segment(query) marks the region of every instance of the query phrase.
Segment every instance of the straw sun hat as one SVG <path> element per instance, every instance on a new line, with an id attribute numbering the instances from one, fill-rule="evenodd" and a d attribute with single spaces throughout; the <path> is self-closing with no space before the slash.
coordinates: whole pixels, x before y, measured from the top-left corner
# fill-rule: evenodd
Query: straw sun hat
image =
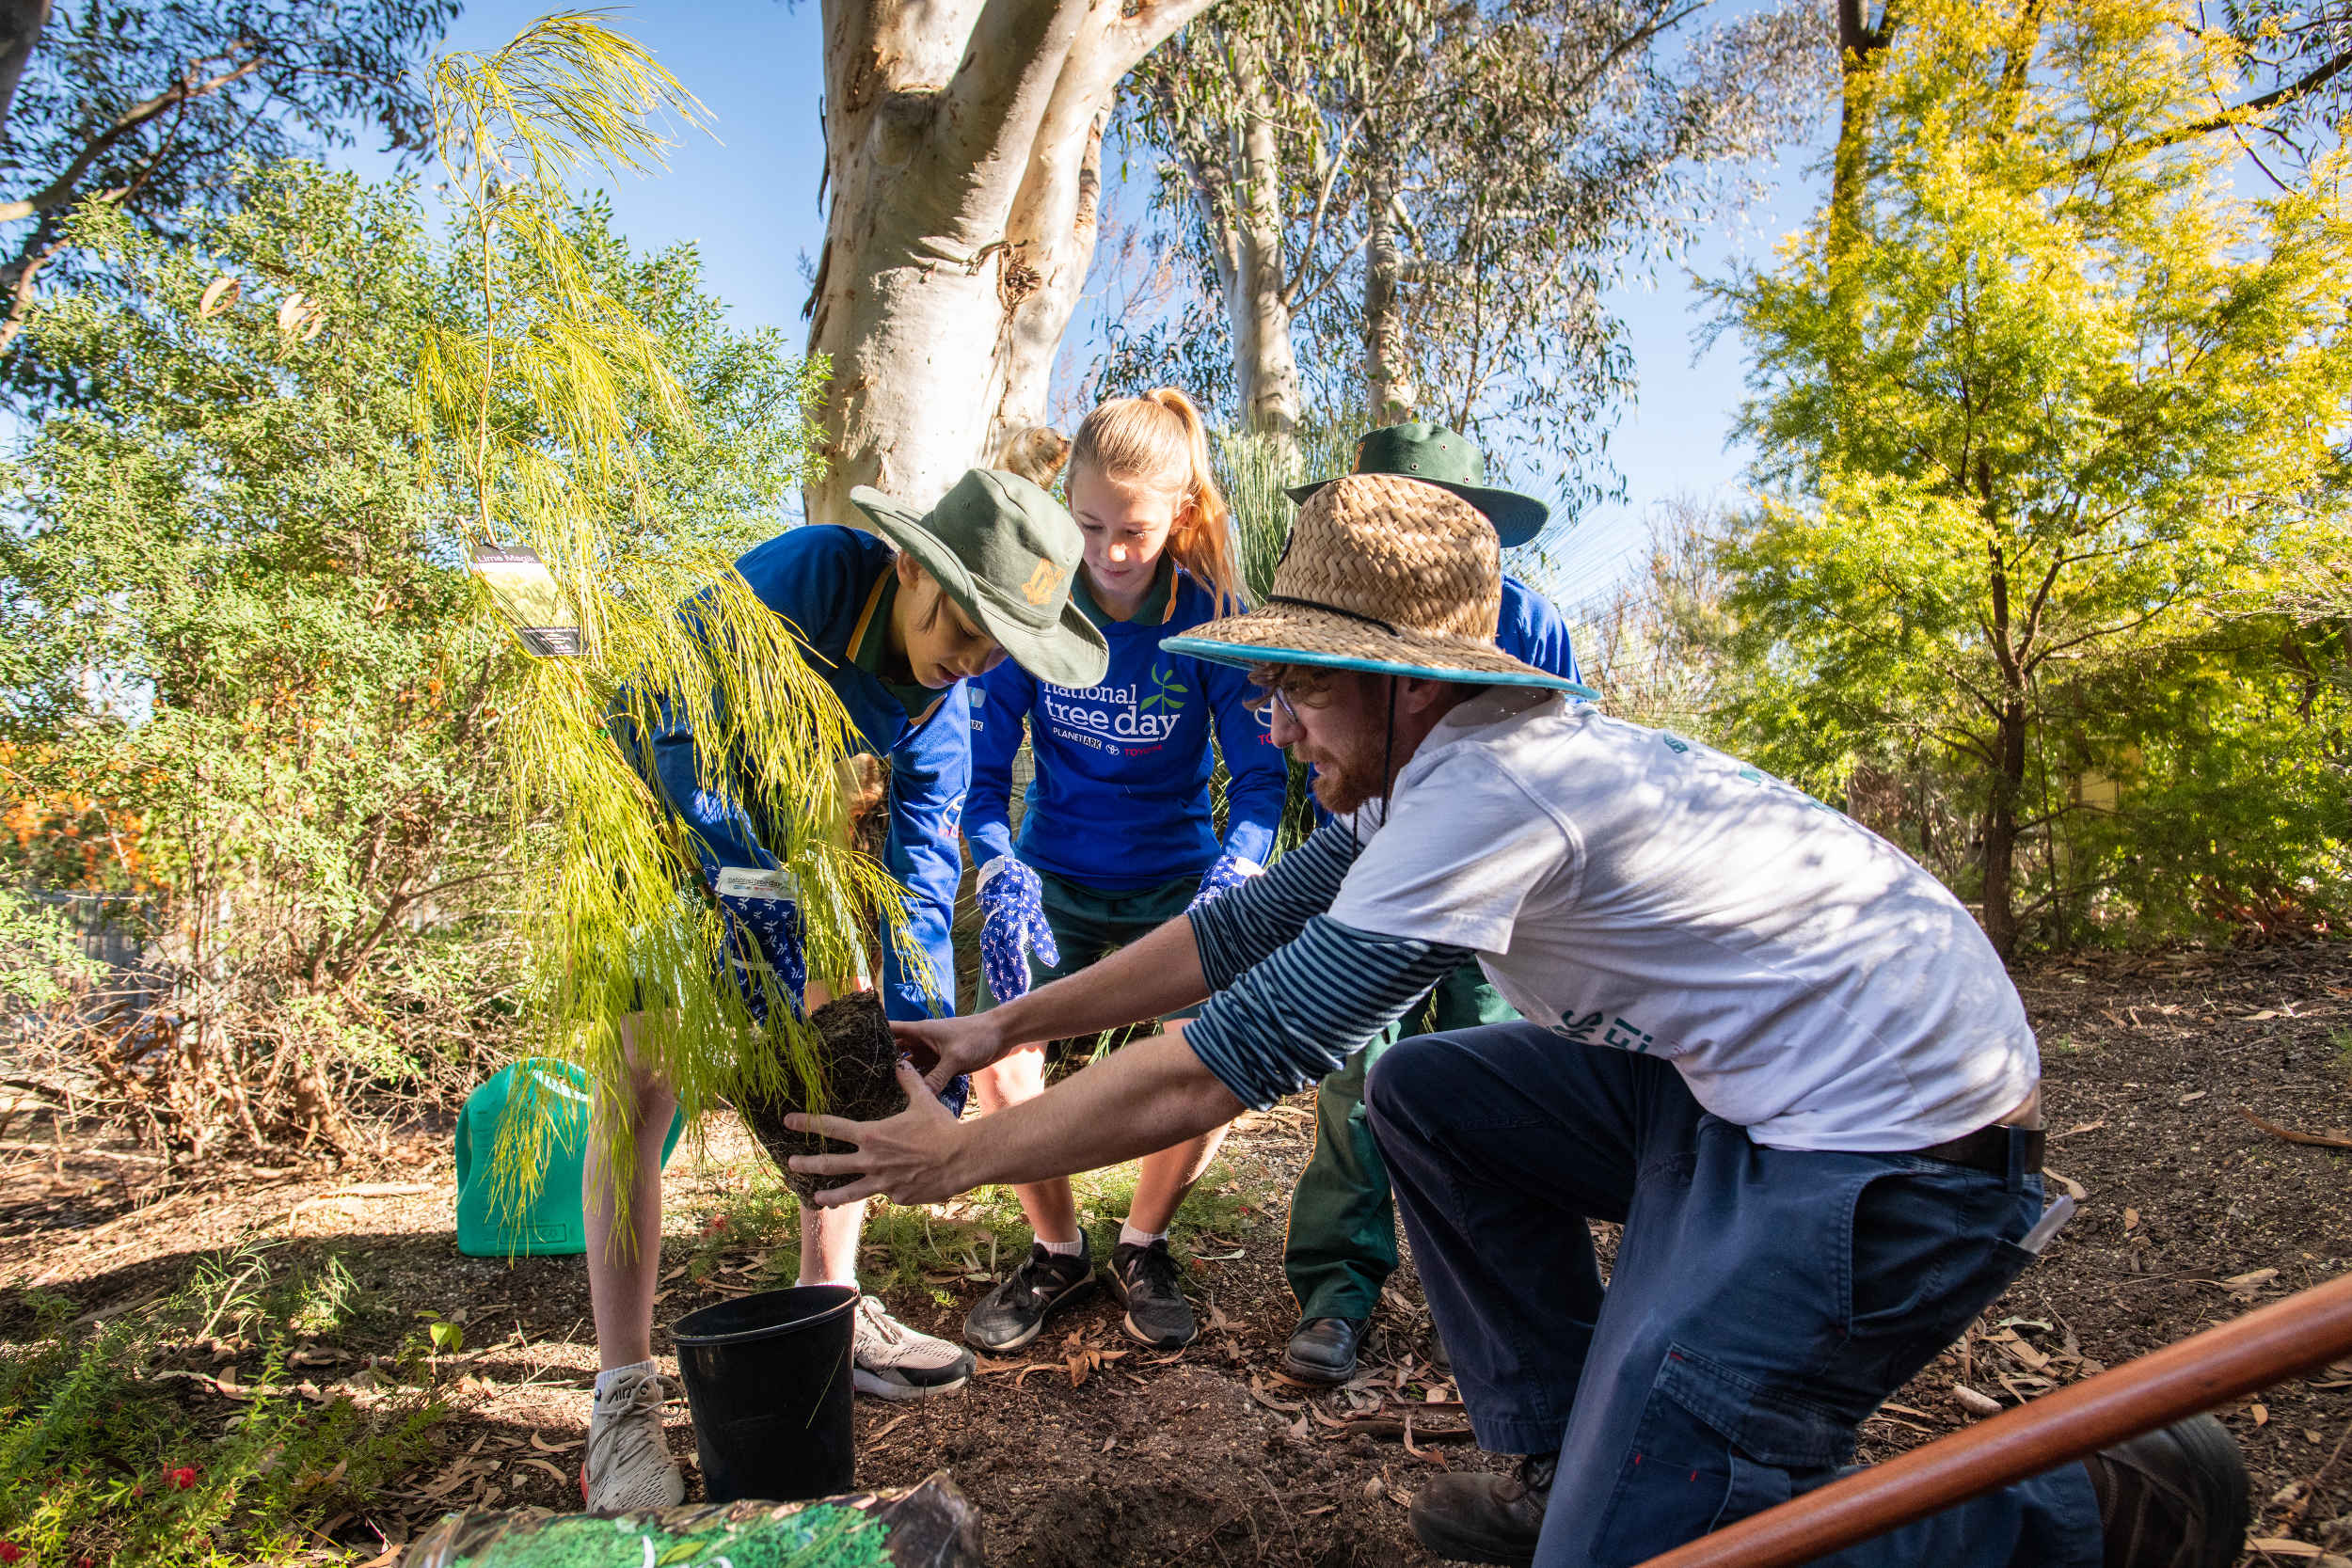
<path id="1" fill-rule="evenodd" d="M 1318 488 L 1300 511 L 1264 605 L 1248 614 L 1209 622 L 1162 644 L 1168 650 L 1231 664 L 1298 664 L 1465 682 L 1545 688 L 1592 697 L 1591 689 L 1514 658 L 1495 645 L 1501 601 L 1500 546 L 1487 518 L 1470 503 L 1433 484 L 1391 474 L 1367 473 L 1343 477 Z"/>

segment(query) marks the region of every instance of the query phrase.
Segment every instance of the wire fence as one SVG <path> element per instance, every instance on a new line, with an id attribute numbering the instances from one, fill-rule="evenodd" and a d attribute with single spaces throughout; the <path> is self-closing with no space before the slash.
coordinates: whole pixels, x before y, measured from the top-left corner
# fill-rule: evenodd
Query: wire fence
<path id="1" fill-rule="evenodd" d="M 59 911 L 72 928 L 85 958 L 125 974 L 137 974 L 146 971 L 144 932 L 149 903 L 139 895 L 29 889 L 24 894 L 32 903 Z"/>

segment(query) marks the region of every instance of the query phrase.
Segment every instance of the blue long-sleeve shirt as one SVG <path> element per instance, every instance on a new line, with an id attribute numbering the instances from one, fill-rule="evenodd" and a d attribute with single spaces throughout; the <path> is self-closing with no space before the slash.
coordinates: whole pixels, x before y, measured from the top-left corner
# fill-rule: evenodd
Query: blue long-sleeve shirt
<path id="1" fill-rule="evenodd" d="M 1161 643 L 1217 616 L 1214 594 L 1171 562 L 1163 584 L 1128 622 L 1110 619 L 1091 602 L 1081 575 L 1073 595 L 1109 642 L 1109 667 L 1099 684 L 1078 691 L 1040 682 L 1009 661 L 972 684 L 972 781 L 963 825 L 977 863 L 1013 852 L 1025 863 L 1086 886 L 1115 892 L 1151 887 L 1205 871 L 1222 851 L 1263 864 L 1270 855 L 1285 800 L 1286 760 L 1246 703 L 1253 689 L 1240 668 L 1161 651 Z M 1026 721 L 1036 766 L 1016 850 L 1009 821 L 1011 767 Z M 1208 784 L 1213 771 L 1212 730 L 1228 769 L 1226 832 L 1221 847 L 1215 832 Z"/>
<path id="2" fill-rule="evenodd" d="M 1581 684 L 1581 677 L 1566 625 L 1551 602 L 1517 578 L 1505 574 L 1502 579 L 1502 601 L 1496 642 L 1503 652 L 1543 671 Z"/>
<path id="3" fill-rule="evenodd" d="M 755 595 L 793 628 L 809 664 L 841 701 L 865 749 L 888 763 L 888 821 L 883 864 L 906 890 L 908 931 L 935 976 L 928 997 L 922 976 L 909 974 L 893 942 L 883 944 L 881 995 L 889 1018 L 910 1020 L 952 1014 L 954 974 L 950 930 L 961 863 L 955 838 L 972 768 L 966 683 L 958 682 L 919 718 L 875 667 L 896 579 L 891 546 L 869 534 L 836 525 L 790 529 L 742 556 L 735 564 Z M 657 724 L 639 745 L 623 736 L 623 748 L 692 832 L 707 876 L 726 868 L 774 868 L 779 862 L 731 781 L 744 778 L 755 760 L 731 756 L 712 785 L 691 728 L 665 705 Z M 680 613 L 699 628 L 693 600 Z"/>

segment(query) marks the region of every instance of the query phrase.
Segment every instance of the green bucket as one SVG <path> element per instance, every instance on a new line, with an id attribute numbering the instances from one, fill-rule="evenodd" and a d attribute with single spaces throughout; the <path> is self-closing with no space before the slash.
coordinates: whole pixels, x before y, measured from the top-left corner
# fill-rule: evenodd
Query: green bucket
<path id="1" fill-rule="evenodd" d="M 477 1257 L 582 1254 L 588 1247 L 582 1202 L 582 1176 L 593 1096 L 587 1074 L 576 1065 L 542 1057 L 511 1063 L 470 1093 L 459 1117 L 455 1139 L 457 1246 L 462 1255 Z M 532 1203 L 519 1213 L 493 1180 L 493 1152 L 511 1101 L 524 1088 L 535 1093 L 538 1114 L 552 1118 L 544 1178 Z M 660 1153 L 664 1165 L 681 1134 L 684 1117 L 675 1114 Z"/>

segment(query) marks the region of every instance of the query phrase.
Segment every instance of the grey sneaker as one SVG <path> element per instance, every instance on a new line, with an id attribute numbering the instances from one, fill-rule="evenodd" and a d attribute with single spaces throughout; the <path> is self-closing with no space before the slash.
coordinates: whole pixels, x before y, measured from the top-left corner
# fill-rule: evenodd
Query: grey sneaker
<path id="1" fill-rule="evenodd" d="M 859 1391 L 892 1400 L 911 1400 L 962 1387 L 975 1369 L 972 1353 L 942 1339 L 914 1331 L 889 1315 L 879 1297 L 862 1294 L 855 1314 L 853 1347 L 853 1386 Z"/>
<path id="2" fill-rule="evenodd" d="M 683 1500 L 686 1489 L 682 1470 L 668 1452 L 663 1436 L 661 1407 L 666 1399 L 676 1397 L 676 1385 L 656 1373 L 639 1372 L 617 1377 L 594 1402 L 580 1484 L 586 1508 L 590 1513 L 631 1513 L 675 1506 Z"/>
<path id="3" fill-rule="evenodd" d="M 1039 1336 L 1049 1315 L 1090 1294 L 1096 1286 L 1089 1246 L 1082 1234 L 1080 1252 L 1074 1256 L 1059 1256 L 1034 1243 L 1028 1258 L 967 1313 L 964 1328 L 967 1342 L 983 1350 L 1001 1353 L 1024 1347 Z"/>
<path id="4" fill-rule="evenodd" d="M 1133 1338 L 1154 1348 L 1171 1350 L 1187 1345 L 1197 1335 L 1195 1312 L 1180 1288 L 1178 1270 L 1164 1238 L 1144 1247 L 1122 1243 L 1114 1248 L 1110 1273 L 1113 1289 L 1127 1308 L 1123 1327 Z"/>

